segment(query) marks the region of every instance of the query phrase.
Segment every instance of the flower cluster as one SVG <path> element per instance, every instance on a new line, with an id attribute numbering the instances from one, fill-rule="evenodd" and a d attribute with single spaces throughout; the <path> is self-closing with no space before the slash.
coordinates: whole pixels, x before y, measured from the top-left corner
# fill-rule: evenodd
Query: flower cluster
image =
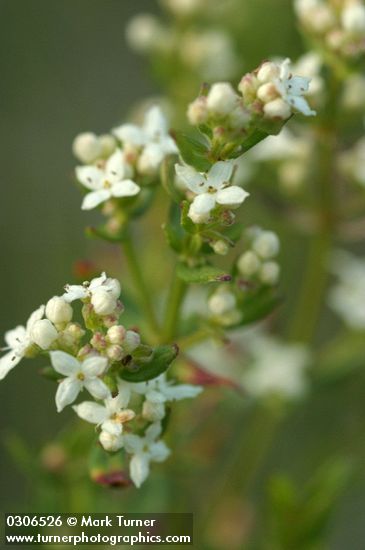
<path id="1" fill-rule="evenodd" d="M 173 139 L 169 136 L 167 121 L 159 106 L 153 106 L 146 112 L 143 124 L 139 126 L 132 124 L 124 124 L 112 131 L 112 135 L 105 135 L 98 137 L 91 133 L 80 134 L 74 141 L 73 150 L 77 158 L 87 165 L 76 167 L 76 178 L 88 191 L 82 203 L 82 209 L 88 210 L 107 202 L 110 206 L 109 210 L 113 211 L 113 199 L 117 200 L 135 197 L 139 194 L 143 186 L 154 181 L 164 158 L 168 155 L 177 153 L 177 149 Z"/>
<path id="2" fill-rule="evenodd" d="M 360 56 L 365 50 L 365 6 L 362 0 L 295 0 L 295 8 L 301 24 L 306 32 L 323 47 L 348 58 Z"/>
<path id="3" fill-rule="evenodd" d="M 276 234 L 271 231 L 264 230 L 258 227 L 253 227 L 246 233 L 251 247 L 243 253 L 237 260 L 237 268 L 240 275 L 247 281 L 258 281 L 262 284 L 271 286 L 277 284 L 280 273 L 280 267 L 275 260 L 280 248 L 280 242 Z"/>
<path id="4" fill-rule="evenodd" d="M 5 334 L 6 353 L 0 360 L 0 380 L 25 357 L 35 357 L 43 353 L 49 354 L 53 372 L 46 375 L 59 382 L 55 398 L 58 413 L 75 402 L 81 391 L 85 390 L 97 401 L 85 401 L 72 406 L 79 417 L 98 426 L 100 444 L 106 451 L 115 452 L 123 448 L 130 457 L 130 476 L 138 488 L 148 475 L 150 461 L 164 461 L 170 452 L 164 443 L 158 439 L 162 432 L 161 422 L 166 414 L 166 403 L 198 395 L 202 388 L 195 386 L 174 384 L 166 378 L 164 372 L 176 355 L 176 350 L 154 349 L 141 343 L 140 335 L 134 330 L 128 330 L 118 322 L 123 306 L 119 299 L 121 289 L 119 281 L 104 274 L 81 285 L 66 285 L 64 296 L 56 296 L 40 307 L 31 315 L 25 327 L 19 326 Z M 77 300 L 82 301 L 82 315 L 85 327 L 72 321 L 74 311 L 71 304 Z M 133 373 L 146 371 L 145 381 L 133 381 Z M 149 368 L 154 368 L 157 360 L 160 368 L 150 374 Z"/>

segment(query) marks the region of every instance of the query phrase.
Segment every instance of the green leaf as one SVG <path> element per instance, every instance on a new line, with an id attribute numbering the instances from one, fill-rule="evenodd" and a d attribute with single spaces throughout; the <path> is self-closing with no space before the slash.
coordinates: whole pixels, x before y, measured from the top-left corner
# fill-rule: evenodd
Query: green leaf
<path id="1" fill-rule="evenodd" d="M 177 345 L 166 345 L 155 348 L 155 349 L 150 361 L 139 364 L 134 361 L 133 366 L 138 370 L 129 370 L 125 367 L 120 373 L 120 377 L 124 380 L 134 383 L 147 381 L 155 378 L 167 370 L 171 363 L 177 356 L 179 351 Z"/>
<path id="2" fill-rule="evenodd" d="M 197 232 L 197 228 L 196 226 L 188 216 L 190 205 L 191 204 L 187 201 L 183 201 L 181 211 L 181 225 L 187 233 L 193 234 Z"/>
<path id="3" fill-rule="evenodd" d="M 174 137 L 180 152 L 181 156 L 185 162 L 196 169 L 196 170 L 204 172 L 209 170 L 211 166 L 211 162 L 207 159 L 210 151 L 208 142 L 205 139 L 204 142 L 180 132 L 174 132 Z"/>
<path id="4" fill-rule="evenodd" d="M 247 293 L 240 302 L 239 307 L 242 312 L 242 317 L 240 321 L 236 326 L 242 326 L 254 323 L 266 317 L 281 303 L 282 299 L 277 293 L 276 289 L 265 287 L 261 287 L 256 291 L 252 291 Z"/>
<path id="5" fill-rule="evenodd" d="M 167 193 L 174 202 L 180 204 L 183 199 L 184 195 L 180 192 L 174 184 L 175 174 L 175 157 L 166 157 L 161 166 L 161 181 L 162 185 Z"/>
<path id="6" fill-rule="evenodd" d="M 88 238 L 99 239 L 113 243 L 120 243 L 125 239 L 126 235 L 124 228 L 117 234 L 112 234 L 106 230 L 104 226 L 94 227 L 90 226 L 85 228 L 85 233 Z"/>
<path id="7" fill-rule="evenodd" d="M 223 282 L 231 280 L 231 275 L 225 271 L 221 269 L 214 266 L 208 265 L 201 266 L 197 267 L 190 267 L 184 263 L 180 262 L 177 266 L 177 274 L 179 278 L 188 283 L 194 283 L 201 284 L 213 282 Z"/>
<path id="8" fill-rule="evenodd" d="M 240 156 L 244 153 L 248 151 L 253 147 L 269 136 L 270 134 L 264 130 L 256 128 L 253 132 L 244 138 L 240 143 L 240 148 L 232 152 L 231 158 L 236 158 Z"/>

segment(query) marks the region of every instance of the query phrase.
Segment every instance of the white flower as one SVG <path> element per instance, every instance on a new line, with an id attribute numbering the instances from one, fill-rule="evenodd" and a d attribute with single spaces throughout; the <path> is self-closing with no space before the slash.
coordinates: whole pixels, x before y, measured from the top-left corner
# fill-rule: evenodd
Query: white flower
<path id="1" fill-rule="evenodd" d="M 168 133 L 167 121 L 159 106 L 153 106 L 146 113 L 143 125 L 140 127 L 133 124 L 124 124 L 113 131 L 116 137 L 126 146 L 134 147 L 142 150 L 141 154 L 138 160 L 138 168 L 143 173 L 155 172 L 165 157 L 171 154 L 177 154 L 178 150 L 174 141 Z"/>
<path id="2" fill-rule="evenodd" d="M 158 462 L 162 462 L 168 458 L 170 451 L 163 441 L 155 441 L 161 433 L 162 429 L 160 422 L 149 425 L 143 438 L 133 434 L 128 434 L 124 436 L 124 446 L 127 452 L 133 455 L 130 462 L 130 475 L 132 480 L 137 487 L 140 487 L 147 478 L 149 474 L 150 466 L 150 461 Z"/>
<path id="3" fill-rule="evenodd" d="M 230 185 L 229 181 L 233 172 L 233 162 L 229 161 L 219 161 L 213 165 L 207 174 L 198 172 L 193 168 L 186 165 L 182 166 L 177 164 L 175 166 L 176 172 L 179 178 L 185 183 L 187 187 L 197 195 L 194 199 L 189 210 L 189 216 L 194 223 L 207 223 L 210 218 L 210 214 L 217 204 L 229 208 L 236 208 L 240 206 L 249 194 L 240 187 L 234 185 Z"/>
<path id="4" fill-rule="evenodd" d="M 106 273 L 104 271 L 99 278 L 95 278 L 90 282 L 86 282 L 81 285 L 66 285 L 65 288 L 66 292 L 64 293 L 63 298 L 66 302 L 71 302 L 75 300 L 82 299 L 80 300 L 90 299 L 94 307 L 95 311 L 98 315 L 109 315 L 115 308 L 121 291 L 120 282 L 116 279 L 107 277 Z"/>
<path id="5" fill-rule="evenodd" d="M 239 101 L 239 97 L 237 95 L 234 91 L 231 85 L 227 82 L 219 82 L 212 85 L 207 96 L 207 107 L 210 113 L 214 115 L 223 116 L 228 115 L 237 105 Z"/>
<path id="6" fill-rule="evenodd" d="M 115 140 L 112 136 L 108 135 L 97 136 L 91 132 L 86 132 L 78 135 L 74 140 L 72 147 L 74 155 L 82 162 L 86 164 L 90 164 L 101 158 L 112 154 L 116 146 Z"/>
<path id="7" fill-rule="evenodd" d="M 344 28 L 347 31 L 354 34 L 359 34 L 361 35 L 365 33 L 365 6 L 360 2 L 354 1 L 346 5 L 341 14 L 341 21 Z"/>
<path id="8" fill-rule="evenodd" d="M 123 428 L 123 423 L 132 420 L 135 415 L 134 411 L 126 408 L 130 400 L 131 392 L 129 385 L 125 384 L 120 384 L 118 388 L 118 396 L 106 398 L 103 405 L 88 401 L 82 402 L 81 404 L 73 406 L 73 408 L 79 417 L 86 421 L 100 426 L 102 431 L 117 436 L 121 435 Z"/>
<path id="9" fill-rule="evenodd" d="M 107 399 L 110 395 L 110 391 L 106 385 L 99 377 L 106 370 L 108 363 L 106 358 L 98 356 L 93 356 L 89 357 L 82 362 L 79 361 L 74 357 L 62 351 L 54 351 L 50 353 L 52 366 L 58 372 L 66 377 L 59 384 L 56 394 L 56 404 L 58 412 L 62 411 L 65 406 L 74 402 L 81 390 L 85 387 L 91 395 L 97 399 Z"/>
<path id="10" fill-rule="evenodd" d="M 286 345 L 271 337 L 253 334 L 247 344 L 252 355 L 253 360 L 247 371 L 243 375 L 242 380 L 245 387 L 255 396 L 260 397 L 269 394 L 279 394 L 291 398 L 301 397 L 306 391 L 307 387 L 307 381 L 305 375 L 305 370 L 308 364 L 309 358 L 308 352 L 302 345 L 296 344 Z"/>
<path id="11" fill-rule="evenodd" d="M 49 300 L 46 305 L 45 314 L 50 321 L 55 324 L 63 323 L 67 323 L 71 321 L 73 313 L 72 307 L 70 305 L 65 299 L 59 296 L 55 296 Z"/>
<path id="12" fill-rule="evenodd" d="M 33 327 L 36 322 L 42 318 L 44 314 L 45 306 L 43 305 L 31 314 L 26 324 L 26 327 L 20 325 L 12 330 L 6 332 L 4 337 L 6 346 L 3 350 L 8 352 L 4 356 L 0 358 L 0 380 L 4 379 L 8 372 L 14 368 L 19 363 L 26 353 L 28 347 L 32 344 L 31 333 Z"/>
<path id="13" fill-rule="evenodd" d="M 81 208 L 85 210 L 93 209 L 101 203 L 114 197 L 119 198 L 134 196 L 139 193 L 140 188 L 135 182 L 128 178 L 131 174 L 131 169 L 125 159 L 122 151 L 118 148 L 107 161 L 104 169 L 94 166 L 80 166 L 76 168 L 76 174 L 77 178 L 85 187 L 91 191 L 84 198 Z"/>
<path id="14" fill-rule="evenodd" d="M 257 77 L 261 85 L 257 92 L 260 97 L 260 87 L 265 86 L 269 83 L 274 85 L 279 97 L 269 101 L 264 105 L 264 112 L 269 117 L 277 117 L 285 119 L 289 117 L 293 109 L 307 116 L 311 116 L 317 114 L 309 106 L 303 95 L 307 93 L 309 89 L 310 78 L 299 76 L 295 76 L 291 73 L 290 66 L 290 59 L 286 59 L 279 64 L 268 62 L 264 63 L 258 72 Z"/>
<path id="15" fill-rule="evenodd" d="M 41 319 L 36 321 L 33 325 L 30 333 L 31 339 L 34 343 L 38 345 L 42 350 L 47 350 L 51 345 L 58 337 L 58 333 L 56 329 L 52 323 L 47 319 Z"/>

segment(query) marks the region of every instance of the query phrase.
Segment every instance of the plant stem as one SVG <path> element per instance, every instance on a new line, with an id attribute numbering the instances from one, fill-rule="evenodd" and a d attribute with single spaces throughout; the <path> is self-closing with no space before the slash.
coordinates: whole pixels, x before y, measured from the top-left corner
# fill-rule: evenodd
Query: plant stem
<path id="1" fill-rule="evenodd" d="M 125 257 L 137 291 L 140 304 L 143 309 L 150 328 L 154 335 L 158 335 L 160 331 L 159 323 L 156 316 L 151 300 L 150 294 L 147 287 L 136 253 L 131 237 L 127 236 L 122 244 Z"/>
<path id="2" fill-rule="evenodd" d="M 188 287 L 186 283 L 179 278 L 175 270 L 171 284 L 169 294 L 167 300 L 167 306 L 165 315 L 164 336 L 164 341 L 169 342 L 178 336 L 178 326 L 182 302 Z"/>
<path id="3" fill-rule="evenodd" d="M 315 164 L 314 184 L 316 193 L 318 229 L 311 242 L 303 281 L 299 294 L 298 304 L 296 309 L 289 336 L 294 340 L 311 341 L 315 332 L 320 314 L 328 276 L 328 268 L 327 264 L 331 249 L 334 232 L 336 226 L 334 160 L 337 142 L 336 114 L 340 83 L 332 73 L 329 85 L 329 97 L 323 118 L 317 129 L 316 151 L 317 157 Z"/>

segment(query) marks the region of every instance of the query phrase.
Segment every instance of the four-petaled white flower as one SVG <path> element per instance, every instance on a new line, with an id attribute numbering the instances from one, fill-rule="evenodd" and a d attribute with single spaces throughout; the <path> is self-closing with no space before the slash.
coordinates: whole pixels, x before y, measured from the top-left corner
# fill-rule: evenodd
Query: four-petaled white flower
<path id="1" fill-rule="evenodd" d="M 90 299 L 96 313 L 100 315 L 110 315 L 115 308 L 121 291 L 121 287 L 119 281 L 116 279 L 107 277 L 106 273 L 104 271 L 100 277 L 95 278 L 90 282 L 85 282 L 81 285 L 66 285 L 63 299 L 67 302 L 71 302 L 79 299 L 81 300 Z"/>
<path id="2" fill-rule="evenodd" d="M 130 475 L 133 482 L 139 488 L 149 475 L 149 466 L 151 461 L 162 462 L 168 458 L 170 451 L 163 441 L 156 441 L 162 431 L 161 423 L 153 423 L 146 430 L 144 437 L 142 437 L 132 434 L 128 434 L 124 436 L 124 447 L 128 453 L 133 455 L 130 462 Z"/>
<path id="3" fill-rule="evenodd" d="M 5 333 L 5 341 L 7 345 L 3 350 L 8 352 L 0 359 L 0 380 L 4 379 L 8 372 L 14 368 L 21 360 L 24 356 L 28 347 L 33 343 L 31 336 L 32 329 L 35 323 L 43 317 L 45 309 L 44 304 L 31 314 L 26 324 L 26 327 L 20 325 L 13 329 Z"/>
<path id="4" fill-rule="evenodd" d="M 59 385 L 56 394 L 56 401 L 57 411 L 61 412 L 65 406 L 73 403 L 82 389 L 86 388 L 92 396 L 98 399 L 107 399 L 110 395 L 110 391 L 107 386 L 99 377 L 106 370 L 108 362 L 106 358 L 98 356 L 93 356 L 89 357 L 82 362 L 79 361 L 74 357 L 62 351 L 54 351 L 50 353 L 52 365 L 57 372 L 65 376 Z"/>
<path id="5" fill-rule="evenodd" d="M 114 135 L 123 143 L 125 147 L 130 147 L 143 150 L 138 160 L 138 168 L 143 173 L 155 172 L 165 157 L 171 154 L 177 154 L 178 150 L 174 141 L 168 133 L 167 121 L 161 110 L 157 105 L 149 109 L 145 115 L 144 122 L 141 127 L 133 124 L 124 124 L 113 130 Z"/>
<path id="6" fill-rule="evenodd" d="M 200 173 L 190 166 L 185 165 L 183 166 L 176 164 L 176 172 L 178 176 L 192 192 L 197 195 L 194 199 L 190 207 L 188 215 L 194 223 L 208 223 L 211 211 L 218 205 L 232 209 L 240 206 L 249 194 L 239 186 L 231 185 L 229 181 L 232 175 L 234 166 L 232 161 L 219 161 L 212 166 L 208 173 Z"/>
<path id="7" fill-rule="evenodd" d="M 91 191 L 84 198 L 81 208 L 85 210 L 93 209 L 103 202 L 114 197 L 118 198 L 135 196 L 139 193 L 140 187 L 133 181 L 129 179 L 132 173 L 132 169 L 125 160 L 124 153 L 118 148 L 107 161 L 104 168 L 93 166 L 80 166 L 76 168 L 76 175 L 81 184 Z"/>
<path id="8" fill-rule="evenodd" d="M 119 385 L 118 389 L 119 393 L 116 397 L 110 397 L 105 400 L 103 405 L 88 401 L 82 402 L 81 404 L 73 406 L 78 416 L 84 420 L 93 424 L 100 425 L 102 431 L 105 431 L 112 435 L 119 436 L 123 430 L 123 423 L 133 419 L 135 415 L 134 411 L 126 408 L 130 399 L 131 391 L 128 385 Z"/>

